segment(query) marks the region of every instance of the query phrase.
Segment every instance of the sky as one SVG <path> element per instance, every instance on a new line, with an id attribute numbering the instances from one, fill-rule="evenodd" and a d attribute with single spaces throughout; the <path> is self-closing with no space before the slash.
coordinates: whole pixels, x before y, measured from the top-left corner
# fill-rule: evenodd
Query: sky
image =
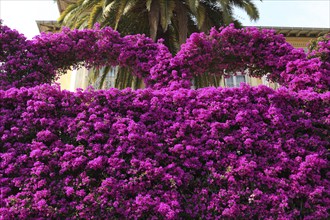
<path id="1" fill-rule="evenodd" d="M 303 27 L 326 28 L 330 28 L 330 0 L 264 0 L 261 2 L 257 0 L 254 0 L 260 14 L 260 19 L 256 22 L 251 22 L 247 16 L 240 10 L 235 10 L 235 14 L 242 23 L 246 26 L 260 26 L 283 27 Z M 56 20 L 59 16 L 58 7 L 54 0 L 0 0 L 0 17 L 5 25 L 17 30 L 25 35 L 29 39 L 39 34 L 39 31 L 35 21 L 38 20 Z"/>

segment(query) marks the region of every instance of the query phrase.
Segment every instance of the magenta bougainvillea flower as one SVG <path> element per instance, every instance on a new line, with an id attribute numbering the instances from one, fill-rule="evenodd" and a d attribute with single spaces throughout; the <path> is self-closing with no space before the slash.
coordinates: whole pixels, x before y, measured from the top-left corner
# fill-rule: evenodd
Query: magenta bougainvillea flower
<path id="1" fill-rule="evenodd" d="M 0 26 L 0 213 L 1 219 L 250 219 L 328 219 L 330 206 L 329 140 L 330 115 L 329 70 L 329 42 L 319 42 L 317 49 L 306 55 L 303 51 L 294 49 L 280 36 L 271 31 L 252 28 L 236 29 L 232 26 L 211 31 L 210 35 L 194 33 L 183 46 L 177 55 L 173 56 L 161 42 L 156 43 L 142 35 L 122 37 L 110 28 L 90 30 L 68 30 L 55 34 L 43 34 L 31 40 L 5 26 Z M 134 91 L 127 89 L 61 91 L 59 87 L 49 85 L 52 81 L 67 69 L 82 66 L 118 65 L 134 67 L 133 74 L 144 79 L 148 88 Z M 189 88 L 192 77 L 203 72 L 223 75 L 225 70 L 239 70 L 248 68 L 252 76 L 268 75 L 269 79 L 283 85 L 280 89 L 274 90 L 265 86 L 253 87 L 244 84 L 239 88 L 206 88 L 195 90 Z"/>
<path id="2" fill-rule="evenodd" d="M 296 49 L 286 42 L 284 36 L 276 35 L 273 30 L 260 30 L 253 28 L 236 29 L 233 25 L 218 30 L 212 29 L 209 35 L 202 33 L 193 33 L 186 43 L 182 45 L 181 50 L 173 57 L 166 46 L 159 42 L 155 43 L 143 35 L 132 35 L 121 37 L 119 33 L 109 28 L 90 30 L 74 30 L 64 29 L 61 33 L 51 34 L 42 34 L 29 41 L 24 36 L 5 26 L 0 26 L 1 51 L 0 56 L 0 89 L 8 89 L 14 87 L 31 87 L 44 83 L 49 83 L 70 68 L 86 67 L 108 65 L 118 65 L 132 67 L 133 74 L 144 79 L 147 87 L 158 89 L 163 88 L 190 88 L 192 76 L 206 72 L 218 75 L 223 75 L 234 70 L 249 70 L 250 75 L 256 77 L 267 75 L 268 79 L 296 91 L 307 89 L 313 89 L 318 92 L 328 91 L 330 82 L 329 75 L 329 55 L 330 41 L 320 42 L 316 50 L 311 52 L 308 59 L 303 50 Z"/>

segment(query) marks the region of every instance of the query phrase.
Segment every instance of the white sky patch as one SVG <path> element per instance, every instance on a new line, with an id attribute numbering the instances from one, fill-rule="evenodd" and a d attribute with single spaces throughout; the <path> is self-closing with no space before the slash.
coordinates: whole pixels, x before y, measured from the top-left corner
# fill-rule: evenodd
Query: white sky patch
<path id="1" fill-rule="evenodd" d="M 303 27 L 326 28 L 330 28 L 330 0 L 263 0 L 263 2 L 257 1 L 253 1 L 256 5 L 259 11 L 260 15 L 260 19 L 256 22 L 251 22 L 246 14 L 242 10 L 236 9 L 235 13 L 240 21 L 246 26 L 266 26 L 289 27 Z"/>
<path id="2" fill-rule="evenodd" d="M 22 33 L 30 40 L 33 36 L 40 34 L 35 20 L 55 20 L 59 17 L 59 13 L 58 9 L 57 4 L 54 0 L 0 0 L 0 17 L 3 21 L 3 23 L 13 29 L 15 29 Z"/>

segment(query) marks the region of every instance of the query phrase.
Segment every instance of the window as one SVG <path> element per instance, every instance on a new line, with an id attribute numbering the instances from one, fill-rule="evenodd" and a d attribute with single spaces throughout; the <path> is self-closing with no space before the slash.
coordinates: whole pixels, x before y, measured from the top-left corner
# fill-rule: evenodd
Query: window
<path id="1" fill-rule="evenodd" d="M 228 78 L 225 78 L 225 86 L 228 87 L 239 87 L 241 83 L 245 83 L 246 81 L 245 75 L 237 75 L 235 76 L 233 75 Z"/>

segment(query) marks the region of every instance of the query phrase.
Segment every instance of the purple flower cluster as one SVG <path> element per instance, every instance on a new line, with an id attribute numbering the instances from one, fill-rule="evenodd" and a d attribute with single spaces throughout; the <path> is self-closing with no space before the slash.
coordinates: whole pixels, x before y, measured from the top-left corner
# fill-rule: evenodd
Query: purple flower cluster
<path id="1" fill-rule="evenodd" d="M 53 79 L 55 74 L 51 65 L 40 56 L 29 51 L 30 47 L 30 44 L 23 35 L 20 34 L 16 31 L 11 29 L 6 26 L 1 25 L 1 19 L 0 22 L 0 89 L 8 89 L 12 87 L 17 87 L 26 86 L 30 87 L 45 82 L 49 82 Z M 47 74 L 41 74 L 42 71 L 49 73 Z"/>
<path id="2" fill-rule="evenodd" d="M 2 51 L 0 55 L 0 89 L 7 89 L 14 87 L 31 87 L 44 83 L 49 83 L 68 69 L 74 67 L 87 66 L 118 65 L 130 67 L 135 75 L 143 79 L 147 87 L 158 89 L 169 87 L 173 89 L 190 88 L 192 77 L 206 72 L 210 74 L 229 76 L 237 71 L 248 70 L 251 76 L 260 77 L 267 75 L 269 80 L 276 82 L 295 91 L 309 89 L 319 92 L 329 91 L 330 77 L 330 41 L 322 41 L 318 43 L 316 50 L 312 51 L 307 57 L 303 50 L 296 49 L 286 42 L 284 37 L 271 30 L 259 30 L 255 28 L 236 29 L 233 25 L 218 30 L 212 29 L 209 35 L 202 33 L 193 33 L 178 53 L 173 57 L 166 46 L 160 41 L 156 43 L 143 35 L 132 35 L 121 37 L 119 33 L 109 28 L 89 30 L 74 30 L 64 29 L 61 33 L 49 34 L 42 34 L 29 41 L 23 36 L 5 26 L 0 25 L 0 47 Z"/>
<path id="3" fill-rule="evenodd" d="M 282 84 L 284 82 L 279 74 L 284 71 L 287 63 L 292 60 L 302 59 L 306 59 L 306 54 L 301 50 L 294 49 L 291 45 L 286 42 L 284 37 L 280 35 L 276 35 L 273 30 L 259 30 L 256 28 L 237 29 L 232 25 L 218 30 L 213 28 L 208 36 L 204 33 L 196 33 L 192 34 L 185 44 L 181 48 L 177 55 L 171 60 L 172 68 L 180 70 L 181 75 L 178 77 L 173 77 L 173 80 L 190 80 L 193 75 L 198 75 L 207 72 L 212 74 L 229 76 L 238 71 L 242 72 L 247 69 L 252 77 L 261 77 L 269 73 L 268 78 L 270 80 L 278 82 Z"/>
<path id="4" fill-rule="evenodd" d="M 327 159 L 329 144 L 329 110 L 330 94 L 304 91 L 298 93 L 285 89 L 273 90 L 264 86 L 254 87 L 245 86 L 233 89 L 209 88 L 196 90 L 180 89 L 176 91 L 168 89 L 158 90 L 147 89 L 134 91 L 111 89 L 107 91 L 79 91 L 73 93 L 48 85 L 0 91 L 0 150 L 1 204 L 0 215 L 4 219 L 48 218 L 57 219 L 89 219 L 93 218 L 114 219 L 166 218 L 171 219 L 213 219 L 217 218 L 240 219 L 325 219 L 329 217 L 329 163 Z"/>
<path id="5" fill-rule="evenodd" d="M 216 75 L 220 75 L 229 76 L 238 71 L 243 72 L 248 70 L 250 76 L 257 77 L 261 77 L 267 75 L 268 80 L 278 83 L 295 91 L 310 89 L 319 92 L 324 92 L 329 91 L 330 86 L 330 40 L 319 41 L 316 51 L 311 51 L 308 58 L 302 49 L 296 49 L 286 42 L 282 35 L 276 35 L 274 30 L 259 30 L 255 28 L 236 29 L 233 25 L 218 30 L 212 29 L 209 35 L 202 33 L 193 33 L 175 57 L 171 59 L 170 64 L 166 67 L 172 78 L 167 80 L 158 80 L 156 88 L 166 87 L 167 82 L 176 82 L 178 88 L 184 87 L 189 88 L 192 77 L 206 72 Z M 330 39 L 330 35 L 326 38 Z"/>
<path id="6" fill-rule="evenodd" d="M 32 40 L 27 40 L 23 35 L 19 35 L 17 31 L 11 29 L 6 26 L 0 25 L 0 89 L 8 89 L 14 87 L 31 87 L 45 83 L 50 83 L 60 75 L 65 73 L 69 69 L 84 66 L 88 68 L 94 66 L 111 65 L 113 66 L 118 65 L 131 67 L 133 74 L 141 78 L 144 77 L 146 82 L 148 82 L 150 69 L 157 64 L 159 60 L 172 57 L 167 47 L 160 43 L 154 43 L 151 39 L 141 35 L 133 35 L 120 37 L 119 33 L 109 28 L 90 30 L 73 30 L 65 29 L 60 33 L 43 33 Z"/>

